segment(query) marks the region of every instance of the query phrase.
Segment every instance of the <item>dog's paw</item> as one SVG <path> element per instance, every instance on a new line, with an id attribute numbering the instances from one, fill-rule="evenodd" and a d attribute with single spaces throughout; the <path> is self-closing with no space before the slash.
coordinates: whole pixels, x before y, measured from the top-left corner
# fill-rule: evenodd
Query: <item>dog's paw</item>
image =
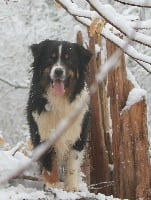
<path id="1" fill-rule="evenodd" d="M 51 184 L 49 183 L 45 183 L 44 186 L 44 191 L 50 191 L 55 188 L 60 189 L 62 189 L 62 187 L 60 183 L 61 182 L 57 182 L 55 183 L 51 183 Z"/>
<path id="2" fill-rule="evenodd" d="M 79 187 L 75 185 L 76 186 L 70 185 L 65 185 L 65 188 L 64 189 L 68 192 L 80 192 Z"/>

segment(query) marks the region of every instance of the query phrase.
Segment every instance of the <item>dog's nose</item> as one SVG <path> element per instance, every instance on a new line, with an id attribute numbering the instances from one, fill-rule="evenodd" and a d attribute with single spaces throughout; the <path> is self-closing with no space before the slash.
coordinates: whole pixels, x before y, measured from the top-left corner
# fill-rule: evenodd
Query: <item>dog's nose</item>
<path id="1" fill-rule="evenodd" d="M 63 74 L 63 69 L 59 68 L 55 69 L 54 73 L 56 77 L 61 77 Z"/>

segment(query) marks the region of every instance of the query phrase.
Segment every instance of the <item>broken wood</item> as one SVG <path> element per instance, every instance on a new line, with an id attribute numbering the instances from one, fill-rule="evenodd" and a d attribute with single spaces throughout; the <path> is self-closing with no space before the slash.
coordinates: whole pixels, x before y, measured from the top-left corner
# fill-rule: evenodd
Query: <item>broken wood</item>
<path id="1" fill-rule="evenodd" d="M 105 137 L 106 139 L 106 130 L 104 118 L 104 113 L 107 113 L 106 108 L 101 105 L 101 96 L 103 100 L 103 95 L 105 95 L 104 90 L 100 89 L 95 94 L 91 96 L 91 113 L 90 134 L 90 150 L 91 164 L 90 179 L 90 183 L 92 184 L 96 184 L 100 182 L 106 182 L 111 181 L 111 176 L 109 166 L 109 155 L 107 147 Z M 97 42 L 95 35 L 91 37 L 89 37 L 89 50 L 93 53 L 93 57 L 90 62 L 89 64 L 88 73 L 88 85 L 90 86 L 91 83 L 96 82 L 95 80 L 95 76 L 98 71 L 98 65 L 100 64 L 96 63 L 100 60 L 97 57 L 95 50 L 96 40 Z M 107 195 L 111 194 L 112 192 L 112 187 L 102 187 L 92 191 L 95 192 L 101 192 Z M 104 100 L 105 102 L 105 97 Z"/>
<path id="2" fill-rule="evenodd" d="M 149 149 L 148 137 L 147 122 L 147 118 L 146 103 L 145 98 L 137 103 L 133 105 L 128 109 L 123 110 L 127 100 L 129 93 L 134 86 L 127 78 L 127 74 L 125 64 L 124 55 L 122 54 L 118 64 L 116 68 L 109 74 L 108 79 L 108 94 L 110 98 L 110 107 L 113 133 L 112 137 L 114 172 L 113 181 L 114 179 L 114 195 L 119 198 L 138 199 L 138 198 L 149 199 L 151 198 L 149 193 L 150 185 L 150 176 Z M 107 57 L 109 58 L 118 48 L 111 42 L 107 41 Z"/>

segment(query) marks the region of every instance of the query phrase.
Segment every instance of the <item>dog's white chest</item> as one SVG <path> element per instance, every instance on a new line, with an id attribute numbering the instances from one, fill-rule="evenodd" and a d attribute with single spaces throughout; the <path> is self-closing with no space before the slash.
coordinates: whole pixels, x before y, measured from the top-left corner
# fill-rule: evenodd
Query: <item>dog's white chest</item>
<path id="1" fill-rule="evenodd" d="M 55 134 L 55 131 L 62 119 L 67 118 L 69 117 L 72 112 L 74 112 L 74 111 L 76 104 L 78 104 L 80 99 L 84 97 L 86 94 L 85 91 L 82 95 L 78 96 L 76 100 L 72 103 L 69 103 L 66 98 L 62 98 L 55 96 L 53 96 L 49 95 L 48 98 L 49 104 L 45 106 L 45 107 L 47 111 L 43 112 L 39 115 L 36 111 L 33 115 L 36 122 L 38 126 L 39 132 L 41 139 L 41 141 L 47 140 L 53 134 Z M 83 109 L 78 117 L 70 126 L 66 132 L 62 134 L 62 135 L 58 140 L 55 145 L 55 149 L 59 157 L 63 159 L 65 155 L 69 152 L 69 150 L 73 145 L 80 137 L 82 123 L 85 112 L 88 110 L 88 106 L 86 105 Z"/>

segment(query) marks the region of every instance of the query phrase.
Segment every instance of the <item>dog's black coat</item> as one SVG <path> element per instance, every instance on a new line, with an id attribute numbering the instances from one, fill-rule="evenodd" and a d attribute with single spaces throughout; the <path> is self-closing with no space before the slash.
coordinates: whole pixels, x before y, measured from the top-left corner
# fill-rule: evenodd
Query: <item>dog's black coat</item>
<path id="1" fill-rule="evenodd" d="M 42 113 L 47 111 L 45 107 L 48 102 L 46 95 L 47 88 L 51 85 L 53 81 L 50 76 L 45 74 L 45 69 L 50 70 L 55 64 L 58 60 L 59 55 L 61 64 L 61 65 L 65 66 L 68 70 L 72 71 L 73 77 L 67 76 L 64 82 L 65 88 L 69 88 L 73 85 L 66 95 L 66 97 L 70 103 L 76 101 L 76 96 L 81 94 L 84 89 L 85 85 L 85 81 L 86 67 L 91 57 L 92 56 L 90 52 L 81 46 L 75 43 L 71 43 L 63 41 L 46 40 L 40 43 L 32 45 L 31 48 L 34 59 L 32 66 L 33 75 L 31 85 L 28 102 L 27 109 L 27 120 L 29 125 L 33 146 L 35 147 L 40 144 L 41 140 L 39 131 L 38 126 L 33 116 L 33 112 L 37 111 L 39 115 Z M 90 118 L 90 114 L 89 109 L 84 115 L 82 124 L 81 125 L 82 127 L 80 137 L 73 145 L 72 148 L 78 151 L 82 151 L 85 145 L 87 138 L 89 118 Z M 52 162 L 54 151 L 50 151 L 45 154 L 41 160 L 42 164 L 46 169 L 50 171 L 52 167 Z M 61 56 L 59 53 L 59 48 L 61 44 Z"/>

